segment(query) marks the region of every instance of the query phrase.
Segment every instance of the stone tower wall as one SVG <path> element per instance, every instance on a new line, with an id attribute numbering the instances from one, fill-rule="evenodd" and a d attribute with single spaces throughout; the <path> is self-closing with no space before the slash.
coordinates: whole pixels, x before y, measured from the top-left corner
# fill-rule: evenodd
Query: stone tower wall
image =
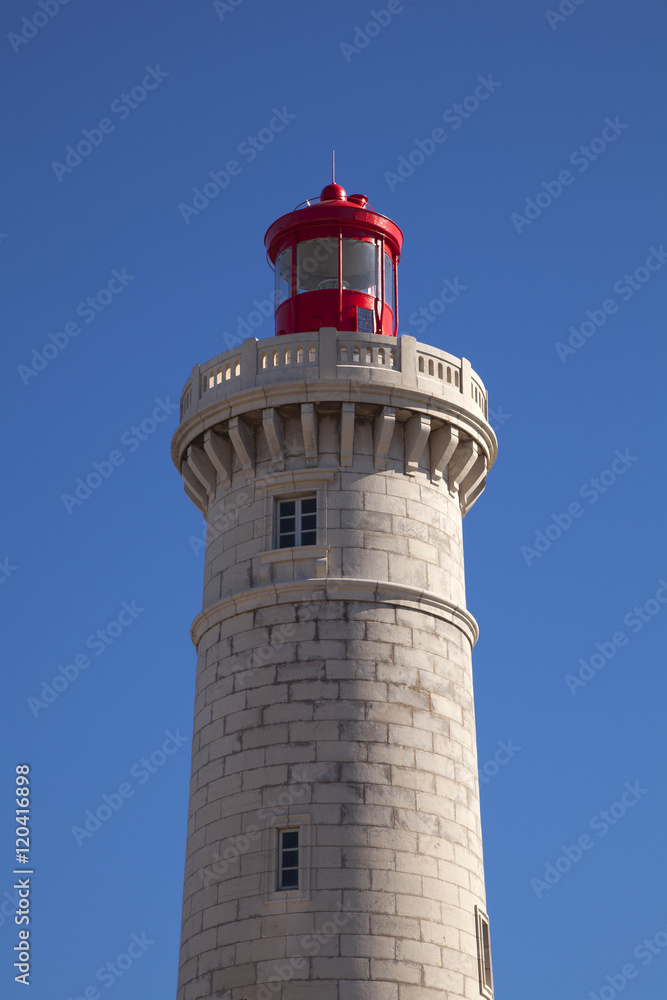
<path id="1" fill-rule="evenodd" d="M 404 337 L 394 344 L 391 368 L 386 337 L 358 338 L 323 330 L 320 335 L 281 337 L 275 364 L 276 341 L 250 342 L 195 370 L 183 393 L 182 422 L 173 444 L 189 494 L 208 518 L 203 611 L 192 626 L 198 657 L 191 791 L 178 999 L 269 1000 L 466 1000 L 480 995 L 475 911 L 485 910 L 470 652 L 478 630 L 465 605 L 461 516 L 481 490 L 496 444 L 486 420 L 486 393 L 467 363 Z M 275 501 L 296 495 L 317 496 L 317 545 L 275 549 Z M 298 824 L 303 842 L 300 890 L 276 891 L 276 830 Z M 299 345 L 305 378 L 295 378 Z"/>

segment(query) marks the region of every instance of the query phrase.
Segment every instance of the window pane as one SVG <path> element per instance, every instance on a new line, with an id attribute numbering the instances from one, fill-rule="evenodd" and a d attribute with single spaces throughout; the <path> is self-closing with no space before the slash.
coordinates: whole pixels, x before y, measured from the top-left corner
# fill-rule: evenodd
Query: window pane
<path id="1" fill-rule="evenodd" d="M 276 273 L 275 304 L 276 308 L 290 297 L 291 293 L 292 269 L 292 248 L 290 247 L 279 255 L 276 261 Z"/>
<path id="2" fill-rule="evenodd" d="M 277 544 L 278 548 L 283 548 L 304 545 L 313 545 L 317 543 L 317 497 L 306 497 L 292 500 L 278 501 Z"/>
<path id="3" fill-rule="evenodd" d="M 379 281 L 379 248 L 377 244 L 353 239 L 342 239 L 342 265 L 343 287 L 364 292 L 375 297 L 378 293 Z"/>
<path id="4" fill-rule="evenodd" d="M 298 888 L 299 882 L 299 857 L 298 844 L 299 830 L 285 830 L 280 832 L 280 859 L 278 888 Z"/>
<path id="5" fill-rule="evenodd" d="M 338 287 L 338 241 L 336 237 L 304 241 L 297 245 L 297 293 L 322 289 Z"/>
<path id="6" fill-rule="evenodd" d="M 315 497 L 310 497 L 301 499 L 300 545 L 314 545 L 317 541 L 317 516 L 316 512 L 317 506 L 317 502 Z"/>

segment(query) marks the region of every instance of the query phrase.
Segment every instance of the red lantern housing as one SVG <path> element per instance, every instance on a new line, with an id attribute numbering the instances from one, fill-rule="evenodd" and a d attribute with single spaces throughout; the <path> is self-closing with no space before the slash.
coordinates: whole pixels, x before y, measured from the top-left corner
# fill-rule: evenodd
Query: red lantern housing
<path id="1" fill-rule="evenodd" d="M 275 335 L 315 331 L 322 327 L 334 327 L 341 331 L 364 332 L 396 336 L 398 323 L 397 286 L 397 269 L 403 238 L 400 228 L 388 218 L 373 211 L 365 195 L 348 195 L 340 185 L 333 183 L 323 189 L 320 196 L 275 221 L 264 236 L 267 254 L 275 270 Z"/>

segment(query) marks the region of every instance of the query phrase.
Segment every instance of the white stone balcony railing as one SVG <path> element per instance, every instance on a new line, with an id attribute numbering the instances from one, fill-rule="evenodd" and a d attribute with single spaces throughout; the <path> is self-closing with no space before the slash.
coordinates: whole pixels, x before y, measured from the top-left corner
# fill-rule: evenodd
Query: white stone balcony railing
<path id="1" fill-rule="evenodd" d="M 412 387 L 433 396 L 453 397 L 460 393 L 462 401 L 486 419 L 488 412 L 487 393 L 480 378 L 472 371 L 469 362 L 432 347 L 418 343 L 415 338 L 405 335 L 395 338 L 377 335 L 340 332 L 332 328 L 323 328 L 319 331 L 257 340 L 251 337 L 238 347 L 225 351 L 202 365 L 195 366 L 184 388 L 181 400 L 181 423 L 202 408 L 243 391 L 269 383 L 286 382 L 330 382 L 337 379 Z"/>

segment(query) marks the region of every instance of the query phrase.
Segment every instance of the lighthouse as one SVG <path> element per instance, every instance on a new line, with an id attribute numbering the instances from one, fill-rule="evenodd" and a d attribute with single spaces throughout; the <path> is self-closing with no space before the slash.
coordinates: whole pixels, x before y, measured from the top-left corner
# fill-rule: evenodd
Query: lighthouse
<path id="1" fill-rule="evenodd" d="M 462 519 L 481 493 L 497 452 L 484 385 L 468 361 L 398 333 L 398 268 L 404 239 L 398 225 L 369 206 L 368 199 L 334 184 L 272 224 L 264 237 L 268 259 L 275 272 L 275 336 L 251 339 L 194 367 L 183 391 L 172 455 L 187 494 L 207 520 L 203 605 L 191 628 L 197 664 L 178 1000 L 493 1000 L 493 985 L 482 854 L 471 657 L 479 629 L 465 601 Z"/>

